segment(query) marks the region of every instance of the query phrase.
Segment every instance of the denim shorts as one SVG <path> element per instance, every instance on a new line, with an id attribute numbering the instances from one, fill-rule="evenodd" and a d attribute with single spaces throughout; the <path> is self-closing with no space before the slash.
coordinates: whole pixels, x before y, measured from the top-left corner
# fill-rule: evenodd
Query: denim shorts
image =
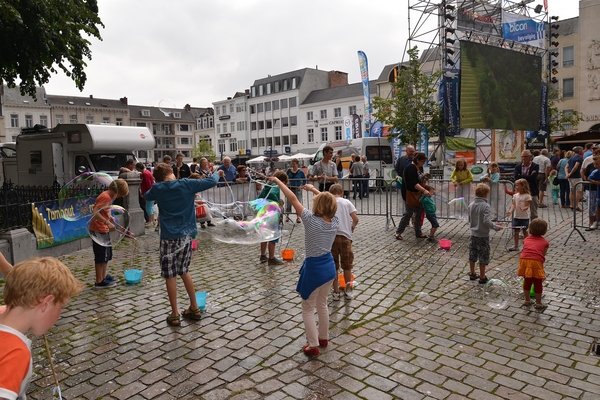
<path id="1" fill-rule="evenodd" d="M 515 227 L 523 227 L 523 229 L 527 229 L 529 226 L 530 219 L 520 219 L 514 218 L 512 222 L 512 226 Z"/>

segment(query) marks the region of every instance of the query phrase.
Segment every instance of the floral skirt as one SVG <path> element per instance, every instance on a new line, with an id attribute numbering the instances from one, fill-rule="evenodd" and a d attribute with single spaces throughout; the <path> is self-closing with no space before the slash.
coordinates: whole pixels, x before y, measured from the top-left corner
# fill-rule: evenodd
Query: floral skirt
<path id="1" fill-rule="evenodd" d="M 522 277 L 529 278 L 541 279 L 545 279 L 546 277 L 544 270 L 543 263 L 538 260 L 528 259 L 520 259 L 520 263 L 517 275 Z"/>

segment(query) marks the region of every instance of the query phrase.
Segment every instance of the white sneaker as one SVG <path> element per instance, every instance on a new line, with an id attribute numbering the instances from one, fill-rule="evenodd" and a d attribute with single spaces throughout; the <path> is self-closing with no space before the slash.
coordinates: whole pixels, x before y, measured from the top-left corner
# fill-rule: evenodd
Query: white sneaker
<path id="1" fill-rule="evenodd" d="M 509 248 L 508 251 L 519 251 L 519 248 L 517 246 L 513 246 Z"/>
<path id="2" fill-rule="evenodd" d="M 352 293 L 352 289 L 348 290 L 344 290 L 344 296 L 345 300 L 352 300 L 354 297 Z"/>
<path id="3" fill-rule="evenodd" d="M 339 301 L 340 299 L 340 292 L 334 292 L 333 291 L 332 296 L 333 301 Z"/>
<path id="4" fill-rule="evenodd" d="M 590 228 L 596 230 L 594 229 L 598 229 L 598 222 L 596 219 L 593 224 L 590 227 Z"/>

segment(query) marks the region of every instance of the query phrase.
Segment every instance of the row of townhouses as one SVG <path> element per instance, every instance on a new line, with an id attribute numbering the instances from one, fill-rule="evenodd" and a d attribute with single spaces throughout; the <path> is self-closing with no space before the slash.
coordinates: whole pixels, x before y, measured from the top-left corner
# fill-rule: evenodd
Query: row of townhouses
<path id="1" fill-rule="evenodd" d="M 297 152 L 314 152 L 321 143 L 342 139 L 343 117 L 355 114 L 360 116 L 364 132 L 364 100 L 361 83 L 348 84 L 348 73 L 305 68 L 255 80 L 249 88 L 226 99 L 213 102 L 212 107 L 198 108 L 187 105 L 181 109 L 163 109 L 158 107 L 128 104 L 128 98 L 100 99 L 92 97 L 73 97 L 47 94 L 43 88 L 38 88 L 36 98 L 21 95 L 17 88 L 0 87 L 0 142 L 14 141 L 22 127 L 32 127 L 37 124 L 53 127 L 61 123 L 107 124 L 145 126 L 153 132 L 156 142 L 155 150 L 139 153 L 137 157 L 148 162 L 159 161 L 166 154 L 183 153 L 187 162 L 191 161 L 193 146 L 202 139 L 210 142 L 218 159 L 227 156 L 237 160 L 236 164 L 252 157 L 271 154 L 293 154 Z M 600 0 L 581 0 L 579 4 L 581 16 L 560 22 L 558 29 L 560 41 L 557 45 L 558 54 L 551 59 L 559 65 L 554 86 L 560 93 L 559 110 L 565 113 L 577 110 L 583 113 L 585 119 L 577 126 L 563 126 L 566 133 L 596 128 L 600 120 L 600 28 L 596 22 L 600 16 Z M 385 66 L 376 79 L 370 82 L 370 96 L 388 97 L 390 93 L 395 69 L 400 64 L 396 63 Z M 422 53 L 423 70 L 433 70 L 441 68 L 436 48 Z"/>

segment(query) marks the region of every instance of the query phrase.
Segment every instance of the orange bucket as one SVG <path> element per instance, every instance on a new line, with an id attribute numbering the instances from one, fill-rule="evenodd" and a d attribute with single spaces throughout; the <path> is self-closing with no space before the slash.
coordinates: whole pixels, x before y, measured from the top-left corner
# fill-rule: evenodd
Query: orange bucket
<path id="1" fill-rule="evenodd" d="M 344 274 L 342 273 L 338 275 L 339 286 L 341 290 L 345 288 L 345 285 Z M 352 276 L 352 281 L 354 281 L 355 277 L 353 273 Z"/>
<path id="2" fill-rule="evenodd" d="M 282 256 L 283 260 L 290 261 L 292 261 L 294 258 L 294 250 L 292 249 L 283 249 L 282 252 Z"/>

